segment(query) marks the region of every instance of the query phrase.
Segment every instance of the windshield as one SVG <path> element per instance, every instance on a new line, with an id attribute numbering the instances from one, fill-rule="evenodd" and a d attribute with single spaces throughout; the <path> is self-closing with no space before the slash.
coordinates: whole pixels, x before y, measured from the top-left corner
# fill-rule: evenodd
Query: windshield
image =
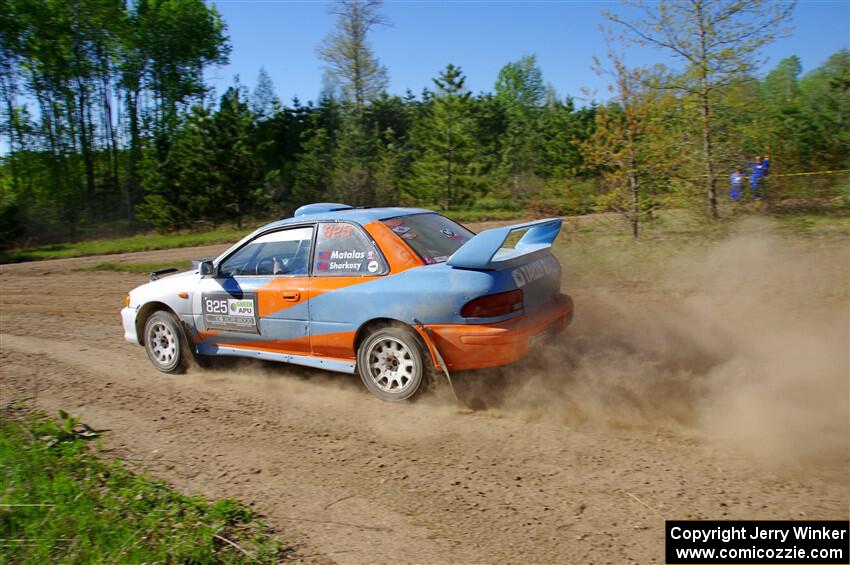
<path id="1" fill-rule="evenodd" d="M 458 249 L 476 234 L 445 217 L 435 213 L 424 213 L 391 218 L 382 221 L 408 244 L 422 259 L 427 264 L 440 263 L 444 262 Z"/>

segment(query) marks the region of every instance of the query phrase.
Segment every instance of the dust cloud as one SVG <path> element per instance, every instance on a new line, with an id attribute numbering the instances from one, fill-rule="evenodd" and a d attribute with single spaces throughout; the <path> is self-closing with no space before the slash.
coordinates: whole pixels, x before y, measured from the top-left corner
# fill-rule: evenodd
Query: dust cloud
<path id="1" fill-rule="evenodd" d="M 710 441 L 769 463 L 788 465 L 836 464 L 846 468 L 850 438 L 850 389 L 848 275 L 849 264 L 847 239 L 803 240 L 775 234 L 767 223 L 744 223 L 737 234 L 695 255 L 674 257 L 659 271 L 664 274 L 634 289 L 582 282 L 580 273 L 565 276 L 564 289 L 573 295 L 577 305 L 573 326 L 554 344 L 532 355 L 521 364 L 480 374 L 469 373 L 459 386 L 463 399 L 481 409 L 570 425 L 642 428 L 673 427 L 690 431 Z M 566 274 L 570 272 L 569 259 L 562 259 Z"/>

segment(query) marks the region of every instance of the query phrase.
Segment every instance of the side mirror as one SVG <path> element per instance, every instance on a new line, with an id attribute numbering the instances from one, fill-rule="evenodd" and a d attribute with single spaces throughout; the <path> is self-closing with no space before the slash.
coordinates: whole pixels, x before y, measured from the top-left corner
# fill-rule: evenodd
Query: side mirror
<path id="1" fill-rule="evenodd" d="M 216 270 L 212 260 L 204 260 L 199 265 L 199 274 L 203 277 L 207 277 L 212 276 L 216 274 Z"/>

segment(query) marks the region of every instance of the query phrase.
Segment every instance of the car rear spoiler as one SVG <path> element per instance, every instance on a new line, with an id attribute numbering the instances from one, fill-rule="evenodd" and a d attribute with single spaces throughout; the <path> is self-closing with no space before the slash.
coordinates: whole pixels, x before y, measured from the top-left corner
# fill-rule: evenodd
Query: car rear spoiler
<path id="1" fill-rule="evenodd" d="M 503 270 L 524 264 L 547 252 L 560 231 L 562 222 L 561 218 L 552 218 L 486 230 L 476 235 L 456 251 L 445 264 L 457 268 L 479 270 Z M 504 244 L 512 232 L 526 231 L 513 248 L 503 248 Z"/>

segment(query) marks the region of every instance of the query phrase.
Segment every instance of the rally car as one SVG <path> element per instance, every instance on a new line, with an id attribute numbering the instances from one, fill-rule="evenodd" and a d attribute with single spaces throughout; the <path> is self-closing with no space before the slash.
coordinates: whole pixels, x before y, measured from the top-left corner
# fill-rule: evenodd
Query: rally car
<path id="1" fill-rule="evenodd" d="M 153 365 L 162 372 L 181 372 L 192 359 L 203 360 L 208 356 L 240 356 L 285 362 L 359 375 L 367 388 L 384 400 L 405 400 L 422 391 L 431 373 L 461 371 L 509 364 L 523 358 L 533 346 L 566 328 L 573 316 L 572 298 L 560 292 L 561 268 L 550 247 L 560 230 L 561 219 L 546 219 L 483 231 L 477 235 L 446 217 L 422 208 L 354 208 L 345 204 L 321 203 L 300 207 L 291 218 L 271 223 L 253 232 L 215 259 L 199 261 L 194 269 L 183 273 L 154 272 L 150 282 L 131 291 L 121 312 L 125 339 L 144 346 Z"/>

